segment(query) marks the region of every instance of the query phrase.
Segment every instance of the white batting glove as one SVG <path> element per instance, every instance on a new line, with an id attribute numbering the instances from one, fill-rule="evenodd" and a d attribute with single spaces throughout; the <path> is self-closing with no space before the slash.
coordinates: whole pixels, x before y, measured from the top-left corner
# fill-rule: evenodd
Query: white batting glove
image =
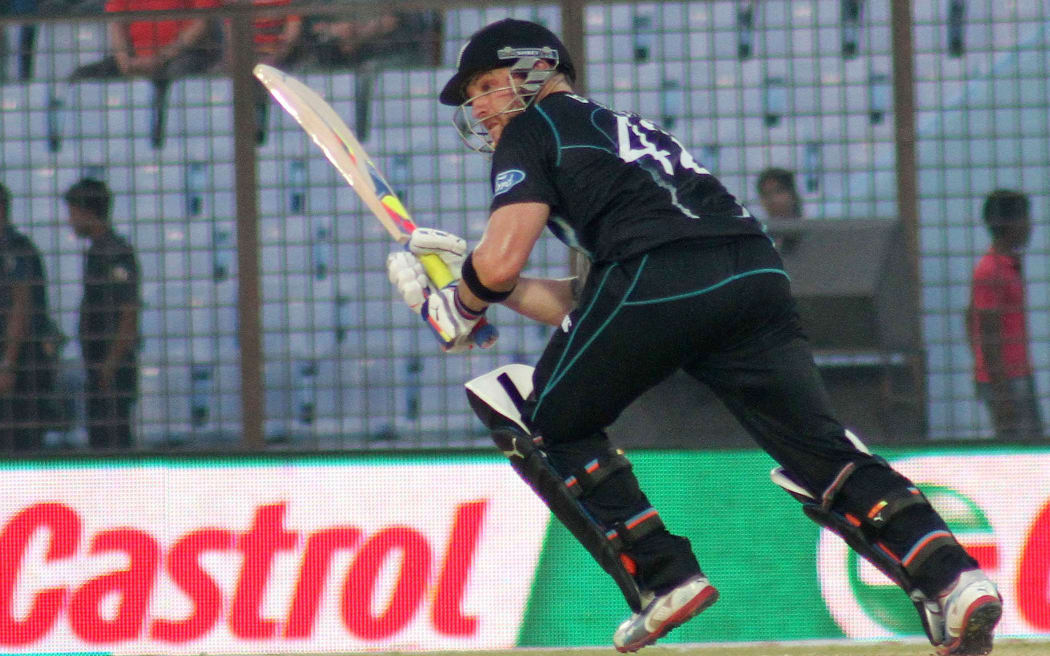
<path id="1" fill-rule="evenodd" d="M 454 279 L 458 280 L 461 276 L 461 269 L 467 253 L 467 245 L 464 239 L 451 233 L 431 228 L 417 228 L 411 234 L 406 246 L 411 253 L 417 256 L 429 254 L 436 254 L 443 260 L 448 267 Z"/>
<path id="2" fill-rule="evenodd" d="M 445 353 L 457 353 L 472 349 L 475 345 L 485 348 L 491 347 L 497 339 L 497 333 L 484 319 L 484 312 L 475 312 L 468 308 L 460 301 L 456 292 L 457 284 L 452 283 L 428 296 L 424 301 L 421 310 L 421 315 L 438 339 Z"/>
<path id="3" fill-rule="evenodd" d="M 417 314 L 421 312 L 423 302 L 433 291 L 433 287 L 419 259 L 411 253 L 406 251 L 397 251 L 389 254 L 387 260 L 388 277 L 411 310 Z"/>

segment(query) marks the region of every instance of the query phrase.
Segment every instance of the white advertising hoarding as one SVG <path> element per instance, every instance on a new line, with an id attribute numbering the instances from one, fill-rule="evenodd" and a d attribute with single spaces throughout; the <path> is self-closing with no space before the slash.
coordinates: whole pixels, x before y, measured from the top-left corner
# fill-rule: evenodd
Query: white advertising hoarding
<path id="1" fill-rule="evenodd" d="M 514 646 L 550 517 L 546 509 L 505 463 L 358 463 L 309 460 L 292 463 L 235 461 L 208 463 L 165 461 L 122 464 L 6 469 L 0 497 L 0 650 L 26 652 L 211 653 L 497 648 Z"/>

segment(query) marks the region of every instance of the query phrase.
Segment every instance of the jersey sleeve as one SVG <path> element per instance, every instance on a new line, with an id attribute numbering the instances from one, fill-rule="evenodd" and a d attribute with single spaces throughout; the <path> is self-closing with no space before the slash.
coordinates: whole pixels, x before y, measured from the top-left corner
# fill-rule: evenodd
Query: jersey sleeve
<path id="1" fill-rule="evenodd" d="M 9 281 L 16 283 L 30 283 L 34 282 L 31 254 L 22 250 L 18 250 L 10 255 L 12 266 L 9 273 Z"/>
<path id="2" fill-rule="evenodd" d="M 514 119 L 508 124 L 493 156 L 491 180 L 493 197 L 490 207 L 491 211 L 510 204 L 525 202 L 538 202 L 556 206 L 557 195 L 552 176 L 556 154 L 556 145 L 549 127 L 537 120 L 538 116 L 533 112 L 528 112 Z"/>
<path id="3" fill-rule="evenodd" d="M 114 256 L 113 260 L 109 265 L 108 277 L 113 290 L 113 298 L 115 302 L 122 305 L 127 304 L 139 304 L 139 270 L 133 252 L 125 250 Z"/>

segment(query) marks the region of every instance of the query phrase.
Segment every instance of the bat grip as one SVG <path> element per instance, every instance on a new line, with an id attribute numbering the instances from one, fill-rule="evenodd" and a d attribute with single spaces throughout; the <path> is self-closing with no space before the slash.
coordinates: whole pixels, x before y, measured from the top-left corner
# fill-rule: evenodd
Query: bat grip
<path id="1" fill-rule="evenodd" d="M 454 280 L 454 279 L 448 267 L 442 259 L 436 254 L 432 253 L 419 255 L 419 259 L 430 280 L 439 288 L 443 288 Z"/>

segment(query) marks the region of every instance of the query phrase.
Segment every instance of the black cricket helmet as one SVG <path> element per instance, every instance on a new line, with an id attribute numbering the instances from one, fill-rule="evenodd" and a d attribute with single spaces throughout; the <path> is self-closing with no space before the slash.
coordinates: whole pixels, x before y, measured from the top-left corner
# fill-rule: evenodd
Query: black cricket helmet
<path id="1" fill-rule="evenodd" d="M 468 101 L 464 88 L 476 74 L 489 70 L 513 65 L 523 59 L 541 59 L 555 62 L 555 70 L 565 74 L 571 80 L 575 80 L 575 69 L 568 51 L 558 37 L 544 26 L 533 22 L 509 18 L 487 25 L 474 33 L 460 51 L 456 64 L 457 71 L 444 87 L 439 97 L 440 103 L 451 106 L 458 106 Z"/>

